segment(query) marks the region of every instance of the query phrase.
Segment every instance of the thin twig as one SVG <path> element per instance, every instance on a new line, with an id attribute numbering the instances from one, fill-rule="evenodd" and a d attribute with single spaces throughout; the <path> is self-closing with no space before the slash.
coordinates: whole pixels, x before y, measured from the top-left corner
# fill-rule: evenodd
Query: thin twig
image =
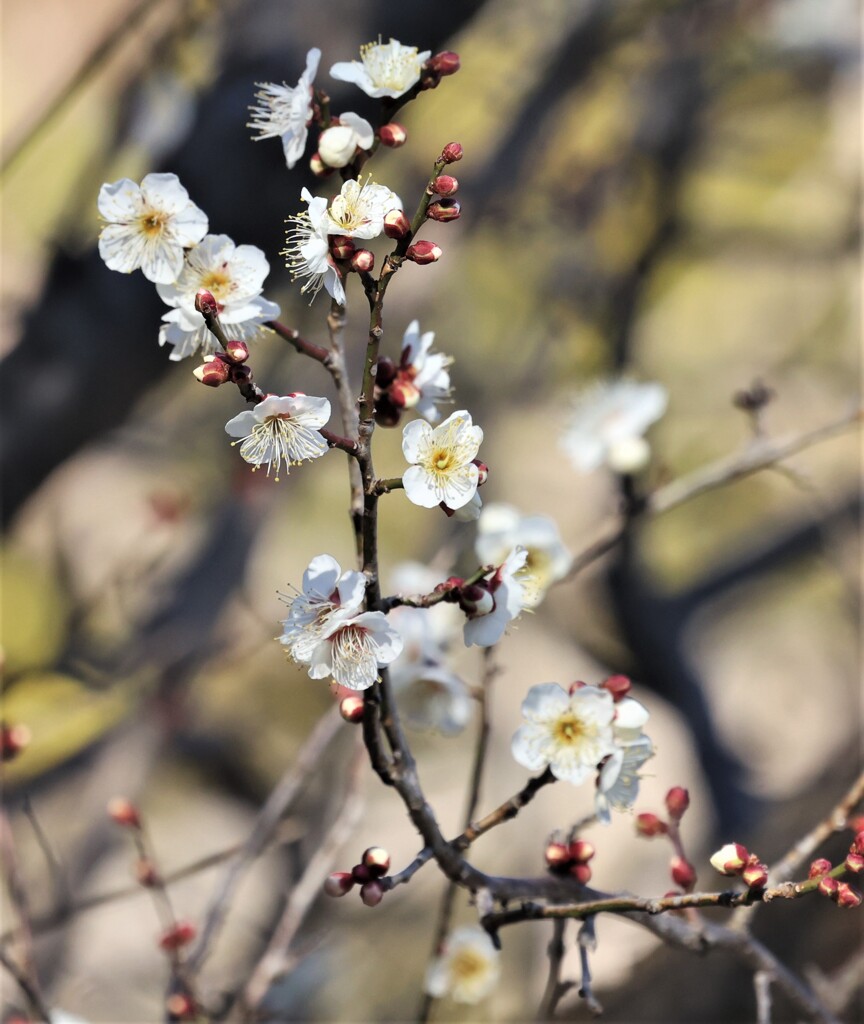
<path id="1" fill-rule="evenodd" d="M 29 821 L 38 845 L 44 856 L 49 872 L 54 892 L 53 902 L 59 906 L 69 905 L 70 895 L 68 885 L 63 868 L 37 816 L 29 795 L 25 794 L 22 803 L 22 811 Z"/>
<path id="2" fill-rule="evenodd" d="M 38 986 L 34 984 L 30 975 L 16 964 L 4 949 L 0 948 L 0 963 L 14 979 L 24 994 L 36 1018 L 45 1024 L 51 1024 L 51 1018 L 50 1011 L 42 999 Z"/>
<path id="3" fill-rule="evenodd" d="M 11 827 L 5 811 L 0 810 L 0 865 L 10 900 L 15 910 L 19 924 L 17 935 L 20 941 L 20 966 L 16 966 L 13 960 L 6 965 L 35 1007 L 42 1005 L 41 1000 L 41 991 L 33 951 L 33 940 L 29 897 L 20 872 L 16 847 Z"/>
<path id="4" fill-rule="evenodd" d="M 537 1021 L 548 1021 L 553 1017 L 555 1009 L 563 996 L 573 987 L 573 981 L 561 981 L 561 973 L 565 952 L 564 938 L 568 921 L 561 919 L 553 922 L 551 939 L 547 948 L 549 963 L 549 970 L 546 984 L 536 1017 Z"/>
<path id="5" fill-rule="evenodd" d="M 589 958 L 589 953 L 596 949 L 595 920 L 593 916 L 585 919 L 579 931 L 577 942 L 580 956 L 581 979 L 579 993 L 593 1016 L 600 1016 L 603 1012 L 602 1006 L 593 994 L 592 981 Z"/>

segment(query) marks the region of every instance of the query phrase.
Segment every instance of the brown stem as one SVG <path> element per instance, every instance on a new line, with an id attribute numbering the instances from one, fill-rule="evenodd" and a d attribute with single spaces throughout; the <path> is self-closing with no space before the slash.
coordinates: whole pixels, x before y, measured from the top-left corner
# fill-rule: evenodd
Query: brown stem
<path id="1" fill-rule="evenodd" d="M 294 347 L 296 351 L 326 365 L 330 361 L 331 355 L 330 350 L 316 344 L 304 340 L 295 329 L 290 328 L 277 321 L 269 321 L 264 325 L 272 330 L 280 337 Z"/>

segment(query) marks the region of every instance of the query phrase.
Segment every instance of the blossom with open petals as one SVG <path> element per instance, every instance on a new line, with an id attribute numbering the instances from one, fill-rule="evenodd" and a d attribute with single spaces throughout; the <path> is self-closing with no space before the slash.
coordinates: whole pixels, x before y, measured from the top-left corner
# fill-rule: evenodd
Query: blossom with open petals
<path id="1" fill-rule="evenodd" d="M 286 257 L 286 264 L 294 281 L 304 280 L 300 293 L 311 292 L 310 304 L 323 286 L 333 299 L 344 306 L 346 298 L 341 275 L 330 253 L 328 234 L 337 232 L 331 226 L 327 209 L 327 200 L 322 197 L 313 197 L 305 187 L 300 196 L 308 205 L 308 209 L 287 219 L 286 248 L 279 253 Z"/>
<path id="2" fill-rule="evenodd" d="M 525 606 L 523 585 L 521 579 L 528 553 L 522 548 L 515 548 L 488 580 L 481 581 L 477 586 L 492 598 L 492 606 L 488 611 L 480 607 L 476 613 L 470 614 L 462 629 L 466 646 L 491 646 L 500 640 L 508 624 L 519 615 Z"/>
<path id="3" fill-rule="evenodd" d="M 442 953 L 429 965 L 425 980 L 425 991 L 436 999 L 448 995 L 456 1002 L 475 1005 L 493 990 L 500 977 L 500 955 L 486 930 L 476 926 L 456 928 L 446 939 Z"/>
<path id="4" fill-rule="evenodd" d="M 615 710 L 612 696 L 607 690 L 586 686 L 569 693 L 555 682 L 532 686 L 521 708 L 527 722 L 516 731 L 510 748 L 516 761 L 531 770 L 549 769 L 556 778 L 576 784 L 582 783 L 592 774 L 603 759 L 615 753 L 616 748 L 612 726 Z"/>
<path id="5" fill-rule="evenodd" d="M 323 554 L 313 558 L 303 576 L 302 591 L 288 601 L 288 614 L 283 623 L 283 632 L 279 639 L 295 662 L 309 664 L 316 644 L 341 622 L 349 619 L 359 613 L 365 598 L 366 580 L 362 573 L 352 570 L 342 571 L 338 562 L 331 555 Z"/>
<path id="6" fill-rule="evenodd" d="M 452 357 L 439 353 L 429 353 L 435 336 L 431 331 L 420 333 L 418 320 L 410 323 L 403 336 L 401 358 L 397 381 L 402 378 L 405 388 L 415 392 L 417 398 L 405 404 L 431 423 L 438 422 L 440 414 L 436 406 L 438 402 L 446 402 L 450 396 L 450 376 L 447 368 L 452 362 Z"/>
<path id="7" fill-rule="evenodd" d="M 344 182 L 338 195 L 333 198 L 327 210 L 328 234 L 368 239 L 378 237 L 383 232 L 385 215 L 395 209 L 401 209 L 402 205 L 400 198 L 386 186 L 380 185 L 368 178 L 362 183 L 354 179 L 349 179 Z"/>
<path id="8" fill-rule="evenodd" d="M 419 80 L 423 64 L 429 58 L 431 51 L 418 52 L 416 47 L 408 47 L 391 38 L 389 43 L 370 43 L 362 46 L 360 51 L 361 61 L 339 62 L 331 67 L 330 74 L 334 79 L 353 83 L 372 98 L 390 97 L 399 98 Z"/>
<path id="9" fill-rule="evenodd" d="M 177 278 L 183 267 L 184 249 L 197 244 L 207 232 L 208 222 L 206 214 L 193 203 L 176 175 L 168 173 L 153 173 L 145 176 L 140 185 L 126 178 L 101 187 L 98 199 L 98 210 L 105 223 L 99 238 L 99 254 L 110 269 L 128 274 L 140 267 L 146 279 L 158 284 L 169 284 Z"/>
<path id="10" fill-rule="evenodd" d="M 298 394 L 284 396 L 269 395 L 253 408 L 242 412 L 230 420 L 225 427 L 227 433 L 242 440 L 231 443 L 240 445 L 240 455 L 256 468 L 266 463 L 268 476 L 272 467 L 277 481 L 283 463 L 288 467 L 322 456 L 328 451 L 328 445 L 319 431 L 330 418 L 330 404 L 327 399 Z"/>
<path id="11" fill-rule="evenodd" d="M 325 165 L 332 168 L 341 168 L 347 166 L 354 158 L 357 149 L 368 150 L 372 147 L 374 140 L 374 130 L 369 122 L 353 112 L 346 112 L 338 116 L 337 122 L 322 132 L 318 141 L 318 155 Z"/>
<path id="12" fill-rule="evenodd" d="M 368 689 L 379 677 L 379 668 L 388 665 L 397 658 L 404 645 L 399 633 L 388 621 L 383 612 L 374 611 L 359 614 L 351 618 L 337 621 L 315 645 L 310 657 L 308 671 L 311 678 L 325 678 L 329 676 L 338 684 L 356 690 Z"/>
<path id="13" fill-rule="evenodd" d="M 638 795 L 640 778 L 639 769 L 654 753 L 652 741 L 643 732 L 643 728 L 649 717 L 648 711 L 641 703 L 630 697 L 625 697 L 615 703 L 615 718 L 613 722 L 613 736 L 617 749 L 603 764 L 598 775 L 595 805 L 598 821 L 609 823 L 611 809 L 624 810 L 632 807 Z"/>
<path id="14" fill-rule="evenodd" d="M 209 291 L 216 300 L 220 320 L 231 338 L 247 342 L 260 334 L 263 323 L 280 315 L 279 306 L 261 297 L 262 287 L 270 268 L 263 252 L 253 245 L 237 245 L 226 235 L 208 235 L 188 252 L 181 272 L 174 283 L 157 285 L 157 290 L 163 301 L 174 308 L 164 315 L 159 337 L 160 345 L 171 344 L 173 348 L 170 358 L 177 361 L 200 350 L 204 356 L 218 351 L 219 347 L 195 306 L 197 292 L 202 289 Z"/>
<path id="15" fill-rule="evenodd" d="M 662 416 L 667 406 L 668 396 L 666 389 L 658 383 L 640 383 L 627 379 L 597 383 L 579 397 L 561 439 L 561 446 L 579 471 L 590 472 L 605 463 L 616 472 L 629 473 L 645 468 L 651 451 L 643 436 L 648 427 Z"/>
<path id="16" fill-rule="evenodd" d="M 479 561 L 484 564 L 499 563 L 517 546 L 525 550 L 526 558 L 519 576 L 523 589 L 523 603 L 525 608 L 536 608 L 551 585 L 565 576 L 573 559 L 562 542 L 555 521 L 544 515 L 522 516 L 515 507 L 501 503 L 493 503 L 484 507 L 480 515 L 475 549 Z"/>
<path id="17" fill-rule="evenodd" d="M 254 95 L 259 104 L 249 108 L 254 119 L 246 125 L 260 132 L 252 141 L 275 137 L 281 137 L 287 167 L 291 170 L 304 154 L 308 135 L 308 124 L 312 116 L 312 83 L 316 74 L 321 55 L 320 49 L 312 48 L 307 52 L 306 67 L 296 86 L 292 88 L 283 83 L 256 83 L 260 90 Z"/>
<path id="18" fill-rule="evenodd" d="M 483 430 L 478 426 L 473 425 L 471 416 L 465 409 L 455 412 L 434 429 L 425 420 L 416 420 L 407 424 L 403 431 L 402 449 L 409 466 L 402 478 L 406 495 L 412 503 L 431 509 L 443 502 L 451 509 L 460 509 L 471 501 L 477 490 L 479 471 L 474 462 L 483 438 Z"/>

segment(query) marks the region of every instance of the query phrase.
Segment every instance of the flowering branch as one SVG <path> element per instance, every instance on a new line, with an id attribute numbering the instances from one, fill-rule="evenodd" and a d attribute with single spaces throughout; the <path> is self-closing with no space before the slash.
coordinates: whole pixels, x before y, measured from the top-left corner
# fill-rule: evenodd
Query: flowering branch
<path id="1" fill-rule="evenodd" d="M 294 347 L 297 352 L 307 356 L 329 368 L 332 361 L 332 352 L 323 347 L 300 338 L 298 330 L 287 327 L 278 321 L 268 321 L 265 325 L 280 337 Z"/>

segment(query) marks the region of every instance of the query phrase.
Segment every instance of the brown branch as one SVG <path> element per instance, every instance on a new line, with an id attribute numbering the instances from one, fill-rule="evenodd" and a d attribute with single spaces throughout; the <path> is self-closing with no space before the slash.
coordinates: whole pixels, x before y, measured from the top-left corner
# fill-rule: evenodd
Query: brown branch
<path id="1" fill-rule="evenodd" d="M 13 978 L 24 994 L 36 1018 L 45 1024 L 51 1024 L 51 1016 L 50 1011 L 42 999 L 39 989 L 26 970 L 22 970 L 7 953 L 4 949 L 0 949 L 0 963 Z"/>
<path id="2" fill-rule="evenodd" d="M 3 962 L 25 993 L 35 1009 L 41 1013 L 44 1006 L 41 1000 L 41 990 L 33 950 L 33 940 L 29 897 L 20 871 L 17 850 L 10 823 L 5 811 L 0 810 L 0 864 L 9 898 L 17 916 L 19 924 L 17 936 L 20 941 L 20 967 L 9 957 Z M 51 1019 L 45 1015 L 44 1020 Z"/>
<path id="3" fill-rule="evenodd" d="M 331 362 L 331 352 L 323 347 L 307 341 L 300 337 L 299 332 L 282 324 L 278 321 L 269 321 L 264 324 L 281 338 L 289 343 L 298 352 L 326 365 Z"/>
<path id="4" fill-rule="evenodd" d="M 549 970 L 546 985 L 541 999 L 536 1018 L 537 1021 L 546 1021 L 551 1019 L 560 1000 L 575 984 L 571 981 L 561 981 L 561 970 L 565 953 L 564 937 L 567 924 L 566 920 L 555 920 L 553 924 L 553 930 L 547 951 L 549 959 Z"/>

